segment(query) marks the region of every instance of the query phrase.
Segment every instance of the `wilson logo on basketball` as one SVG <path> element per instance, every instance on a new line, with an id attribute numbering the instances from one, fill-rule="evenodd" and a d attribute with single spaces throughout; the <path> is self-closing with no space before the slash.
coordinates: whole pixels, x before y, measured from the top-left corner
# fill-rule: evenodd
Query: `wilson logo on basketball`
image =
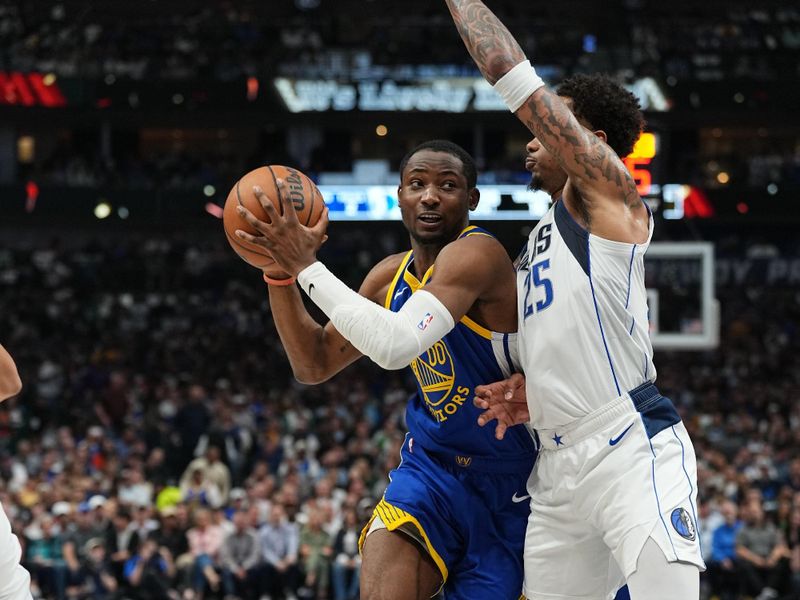
<path id="1" fill-rule="evenodd" d="M 305 207 L 305 198 L 302 179 L 299 172 L 291 168 L 287 168 L 288 175 L 285 179 L 289 189 L 289 197 L 293 204 L 296 211 L 302 211 Z"/>

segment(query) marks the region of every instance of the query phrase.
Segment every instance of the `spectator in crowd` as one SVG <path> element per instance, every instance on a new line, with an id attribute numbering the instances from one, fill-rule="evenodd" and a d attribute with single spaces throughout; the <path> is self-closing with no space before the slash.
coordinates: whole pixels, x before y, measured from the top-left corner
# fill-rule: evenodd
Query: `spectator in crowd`
<path id="1" fill-rule="evenodd" d="M 160 447 L 155 447 L 150 452 L 145 464 L 145 478 L 148 482 L 152 483 L 154 487 L 161 489 L 167 484 L 169 477 L 169 473 L 166 461 L 166 455 L 164 449 Z"/>
<path id="2" fill-rule="evenodd" d="M 216 592 L 220 586 L 220 577 L 217 571 L 219 565 L 218 557 L 223 541 L 223 533 L 220 527 L 213 524 L 211 512 L 207 509 L 198 509 L 194 515 L 195 526 L 187 532 L 189 551 L 193 559 L 191 578 L 191 585 L 195 593 L 202 593 L 208 585 L 212 591 Z"/>
<path id="3" fill-rule="evenodd" d="M 786 537 L 790 555 L 791 583 L 791 593 L 800 598 L 800 497 L 793 504 L 791 511 L 789 526 Z"/>
<path id="4" fill-rule="evenodd" d="M 187 533 L 188 529 L 188 512 L 185 506 L 167 506 L 160 510 L 160 526 L 153 536 L 158 545 L 159 551 L 163 549 L 167 550 L 174 559 L 178 559 L 183 556 L 188 554 L 189 550 Z"/>
<path id="5" fill-rule="evenodd" d="M 165 547 L 159 547 L 158 542 L 154 535 L 143 540 L 136 552 L 124 563 L 124 579 L 127 584 L 128 595 L 135 600 L 177 600 L 179 596 L 175 590 L 171 588 L 171 582 L 176 573 L 172 555 Z"/>
<path id="6" fill-rule="evenodd" d="M 360 532 L 358 517 L 355 509 L 345 509 L 343 524 L 336 536 L 333 546 L 332 580 L 334 595 L 334 600 L 358 600 L 359 594 L 359 583 L 361 559 L 358 549 L 358 543 Z"/>
<path id="7" fill-rule="evenodd" d="M 718 595 L 721 600 L 736 600 L 740 588 L 737 565 L 736 542 L 739 531 L 742 527 L 742 523 L 738 519 L 738 507 L 734 502 L 727 500 L 722 503 L 720 511 L 725 521 L 714 530 L 711 540 L 711 549 L 710 556 L 707 562 L 708 570 L 708 575 L 711 580 L 712 593 Z"/>
<path id="8" fill-rule="evenodd" d="M 23 565 L 30 572 L 35 590 L 45 597 L 55 597 L 60 600 L 64 598 L 66 585 L 66 566 L 63 559 L 62 549 L 63 543 L 61 536 L 55 531 L 55 519 L 45 512 L 39 519 L 39 531 L 35 537 L 27 537 L 25 545 L 26 552 Z"/>
<path id="9" fill-rule="evenodd" d="M 106 531 L 106 547 L 113 571 L 118 580 L 122 582 L 124 566 L 139 546 L 139 533 L 131 527 L 132 520 L 129 511 L 124 508 L 117 511 Z"/>
<path id="10" fill-rule="evenodd" d="M 233 515 L 237 512 L 246 510 L 248 508 L 247 503 L 247 491 L 242 488 L 233 488 L 229 494 L 228 507 L 225 512 L 228 519 L 233 519 Z"/>
<path id="11" fill-rule="evenodd" d="M 235 420 L 237 413 L 224 403 L 219 405 L 217 417 L 212 428 L 207 437 L 213 443 L 220 447 L 223 456 L 220 464 L 224 465 L 229 470 L 230 474 L 226 485 L 230 485 L 230 479 L 240 482 L 243 478 L 243 470 L 246 466 L 248 456 L 253 447 L 253 441 L 249 426 L 252 422 L 248 419 L 242 423 Z M 230 397 L 230 403 L 234 405 L 242 405 L 246 400 L 241 396 Z M 218 385 L 223 389 L 227 389 L 230 384 L 224 380 Z M 226 489 L 223 488 L 223 496 Z M 226 483 L 220 480 L 221 484 Z"/>
<path id="12" fill-rule="evenodd" d="M 204 387 L 194 383 L 188 387 L 187 398 L 174 416 L 173 426 L 178 433 L 180 441 L 179 450 L 181 457 L 181 464 L 186 464 L 191 460 L 201 436 L 207 431 L 212 422 L 211 416 L 208 406 L 208 397 Z"/>
<path id="13" fill-rule="evenodd" d="M 785 587 L 788 565 L 789 552 L 780 532 L 774 524 L 766 520 L 761 500 L 757 498 L 751 498 L 743 508 L 743 525 L 736 535 L 736 554 L 738 559 L 738 568 L 745 593 L 756 596 L 757 600 L 771 600 L 778 597 Z"/>
<path id="14" fill-rule="evenodd" d="M 153 532 L 159 528 L 159 523 L 156 519 L 152 518 L 152 510 L 150 504 L 140 504 L 134 506 L 132 514 L 132 519 L 128 527 L 131 532 L 137 535 L 139 541 L 148 537 Z"/>
<path id="15" fill-rule="evenodd" d="M 285 509 L 282 503 L 276 501 L 272 505 L 268 521 L 261 528 L 259 532 L 259 540 L 263 563 L 260 571 L 262 583 L 265 587 L 265 591 L 274 598 L 283 597 L 286 592 L 294 595 L 299 587 L 301 576 L 300 568 L 298 563 L 299 541 L 299 532 L 297 524 L 288 520 Z"/>
<path id="16" fill-rule="evenodd" d="M 707 564 L 711 559 L 712 539 L 715 531 L 724 520 L 719 510 L 717 510 L 715 503 L 704 498 L 698 498 L 698 513 L 697 517 L 698 523 L 698 532 L 701 542 L 701 548 L 703 559 Z"/>
<path id="17" fill-rule="evenodd" d="M 222 502 L 222 494 L 216 483 L 206 477 L 205 470 L 201 467 L 190 468 L 192 470 L 185 474 L 181 484 L 181 496 L 183 501 L 195 506 L 199 506 L 209 508 L 215 508 L 221 506 Z"/>
<path id="18" fill-rule="evenodd" d="M 226 536 L 220 551 L 220 564 L 222 568 L 222 581 L 226 600 L 232 600 L 237 597 L 252 600 L 256 597 L 257 589 L 257 566 L 261 558 L 257 532 L 251 528 L 249 514 L 242 509 L 233 513 L 233 524 L 235 529 Z"/>
<path id="19" fill-rule="evenodd" d="M 218 495 L 215 499 L 216 503 L 208 505 L 216 507 L 227 502 L 231 486 L 231 479 L 230 470 L 220 459 L 220 451 L 218 447 L 213 445 L 208 447 L 204 455 L 193 460 L 186 469 L 181 478 L 180 485 L 182 489 L 188 489 L 197 478 L 198 470 L 202 475 L 202 482 L 208 482 L 215 488 Z"/>
<path id="20" fill-rule="evenodd" d="M 67 568 L 67 575 L 66 579 L 67 595 L 79 593 L 85 589 L 87 578 L 89 558 L 88 554 L 89 544 L 95 533 L 92 528 L 91 512 L 87 504 L 82 503 L 75 515 L 75 521 L 66 531 L 62 548 L 62 552 Z"/>
<path id="21" fill-rule="evenodd" d="M 327 598 L 330 567 L 330 560 L 333 552 L 330 535 L 323 528 L 324 519 L 322 509 L 316 508 L 309 512 L 306 523 L 301 530 L 299 551 L 305 575 L 304 593 L 307 597 L 314 598 L 320 597 Z"/>
<path id="22" fill-rule="evenodd" d="M 122 476 L 123 480 L 119 488 L 118 495 L 119 499 L 122 503 L 140 506 L 147 506 L 152 502 L 153 487 L 151 483 L 145 480 L 145 476 L 144 471 L 140 468 L 131 468 L 123 471 Z"/>
<path id="23" fill-rule="evenodd" d="M 114 597 L 118 587 L 118 581 L 112 571 L 112 567 L 106 553 L 105 542 L 100 536 L 89 539 L 85 552 L 86 558 L 84 570 L 84 583 L 85 593 L 93 600 L 110 600 Z"/>

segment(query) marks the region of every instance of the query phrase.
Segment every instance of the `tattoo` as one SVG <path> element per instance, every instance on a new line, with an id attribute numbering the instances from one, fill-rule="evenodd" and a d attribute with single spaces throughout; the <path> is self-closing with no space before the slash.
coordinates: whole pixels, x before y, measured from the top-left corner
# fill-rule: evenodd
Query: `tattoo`
<path id="1" fill-rule="evenodd" d="M 446 0 L 460 35 L 478 67 L 489 83 L 494 84 L 513 67 L 525 60 L 525 54 L 508 30 L 482 2 L 477 0 Z"/>
<path id="2" fill-rule="evenodd" d="M 583 183 L 608 182 L 616 189 L 626 205 L 635 206 L 640 200 L 633 177 L 614 151 L 599 138 L 580 124 L 570 110 L 558 96 L 549 90 L 543 89 L 528 101 L 528 108 L 532 117 L 524 122 L 545 147 L 558 161 L 569 175 Z"/>
<path id="3" fill-rule="evenodd" d="M 604 182 L 615 187 L 625 204 L 632 207 L 641 201 L 632 176 L 613 150 L 580 124 L 562 100 L 548 90 L 542 90 L 529 100 L 528 105 L 532 118 L 525 121 L 527 126 L 558 161 L 567 173 L 582 183 Z M 494 84 L 513 67 L 525 60 L 524 52 L 508 30 L 484 4 L 481 0 L 445 0 L 448 6 L 460 35 L 478 67 L 489 83 Z"/>

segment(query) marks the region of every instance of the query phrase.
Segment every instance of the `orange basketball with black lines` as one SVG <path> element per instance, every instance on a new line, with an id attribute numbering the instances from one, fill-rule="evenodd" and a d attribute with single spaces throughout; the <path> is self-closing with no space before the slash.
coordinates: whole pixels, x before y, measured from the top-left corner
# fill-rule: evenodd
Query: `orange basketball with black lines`
<path id="1" fill-rule="evenodd" d="M 278 165 L 268 165 L 251 171 L 243 176 L 232 188 L 226 200 L 223 213 L 223 221 L 226 237 L 233 250 L 247 263 L 261 270 L 274 279 L 285 279 L 289 276 L 278 267 L 271 255 L 265 248 L 248 242 L 237 237 L 234 233 L 238 228 L 253 235 L 259 235 L 237 212 L 237 206 L 241 205 L 245 207 L 257 218 L 266 222 L 270 220 L 253 191 L 255 185 L 259 185 L 280 213 L 282 211 L 277 184 L 278 179 L 284 180 L 286 184 L 283 193 L 287 195 L 293 204 L 301 224 L 311 227 L 317 223 L 324 209 L 324 201 L 318 188 L 306 175 L 294 168 Z"/>

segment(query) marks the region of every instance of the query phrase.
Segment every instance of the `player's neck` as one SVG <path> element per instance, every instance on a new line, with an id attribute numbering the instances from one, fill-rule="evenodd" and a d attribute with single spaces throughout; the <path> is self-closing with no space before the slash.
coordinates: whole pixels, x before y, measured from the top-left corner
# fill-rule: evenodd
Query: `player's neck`
<path id="1" fill-rule="evenodd" d="M 564 191 L 565 186 L 562 186 L 557 189 L 551 192 L 549 192 L 549 194 L 553 203 L 554 203 L 563 197 Z"/>
<path id="2" fill-rule="evenodd" d="M 418 242 L 412 241 L 412 247 L 414 260 L 412 268 L 418 279 L 421 280 L 434 263 L 443 246 L 442 244 L 422 244 Z"/>

